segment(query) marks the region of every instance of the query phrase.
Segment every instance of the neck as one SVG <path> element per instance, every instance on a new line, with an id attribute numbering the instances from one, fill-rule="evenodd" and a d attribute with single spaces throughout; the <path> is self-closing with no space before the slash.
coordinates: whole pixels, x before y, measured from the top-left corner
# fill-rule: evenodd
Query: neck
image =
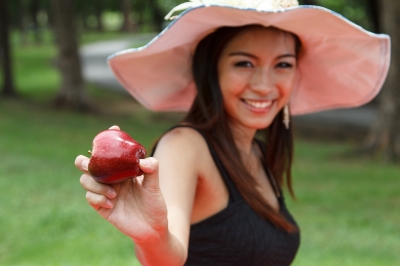
<path id="1" fill-rule="evenodd" d="M 230 126 L 235 143 L 239 151 L 243 157 L 251 156 L 255 155 L 253 143 L 253 139 L 254 139 L 256 133 L 256 129 L 253 129 L 237 125 L 231 122 Z"/>
<path id="2" fill-rule="evenodd" d="M 261 152 L 255 142 L 253 141 L 257 130 L 245 127 L 240 127 L 231 123 L 230 126 L 235 143 L 240 154 L 241 159 L 244 164 L 244 166 L 253 177 L 258 175 L 261 167 L 260 159 L 262 155 Z"/>

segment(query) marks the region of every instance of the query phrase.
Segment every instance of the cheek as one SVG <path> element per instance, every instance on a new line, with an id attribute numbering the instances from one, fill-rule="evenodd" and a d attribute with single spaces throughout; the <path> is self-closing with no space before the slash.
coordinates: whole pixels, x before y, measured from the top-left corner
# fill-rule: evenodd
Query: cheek
<path id="1" fill-rule="evenodd" d="M 238 107 L 236 106 L 239 104 L 240 94 L 241 93 L 240 86 L 235 80 L 234 78 L 225 76 L 225 79 L 223 75 L 220 80 L 220 86 L 223 103 L 224 108 L 228 115 L 232 116 L 235 111 Z"/>
<path id="2" fill-rule="evenodd" d="M 291 96 L 294 89 L 296 78 L 295 74 L 290 76 L 282 80 L 279 87 L 280 87 L 280 93 L 283 99 L 287 102 Z"/>
<path id="3" fill-rule="evenodd" d="M 243 78 L 232 71 L 226 71 L 220 74 L 219 80 L 221 92 L 224 98 L 229 98 L 237 96 L 242 92 L 243 86 Z"/>
<path id="4" fill-rule="evenodd" d="M 293 85 L 292 83 L 288 83 L 287 85 L 286 83 L 282 91 L 282 95 L 285 99 L 289 99 L 293 91 Z"/>

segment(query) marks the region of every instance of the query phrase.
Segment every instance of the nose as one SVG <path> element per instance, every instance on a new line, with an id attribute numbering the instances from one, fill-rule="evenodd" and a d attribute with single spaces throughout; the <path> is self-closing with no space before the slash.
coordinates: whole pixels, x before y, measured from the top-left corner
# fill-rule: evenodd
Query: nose
<path id="1" fill-rule="evenodd" d="M 269 72 L 268 70 L 259 68 L 254 73 L 251 78 L 250 82 L 250 86 L 252 90 L 258 93 L 263 94 L 268 94 L 272 89 L 273 91 L 274 83 L 273 79 L 270 74 L 269 76 Z"/>

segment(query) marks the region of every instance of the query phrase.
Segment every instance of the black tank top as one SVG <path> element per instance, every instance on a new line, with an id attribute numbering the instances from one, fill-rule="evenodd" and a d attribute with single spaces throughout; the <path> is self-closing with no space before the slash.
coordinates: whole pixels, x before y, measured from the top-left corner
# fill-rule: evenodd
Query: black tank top
<path id="1" fill-rule="evenodd" d="M 170 129 L 171 130 L 177 127 L 189 127 L 194 129 L 200 133 L 206 141 L 212 157 L 229 191 L 229 202 L 227 207 L 221 211 L 198 223 L 191 225 L 190 231 L 188 257 L 185 265 L 194 266 L 204 266 L 208 265 L 217 266 L 281 266 L 290 265 L 294 258 L 298 249 L 300 241 L 300 236 L 298 232 L 290 233 L 284 231 L 276 227 L 267 220 L 258 215 L 248 204 L 243 198 L 230 178 L 213 148 L 202 133 L 202 132 L 188 125 L 178 125 Z M 278 199 L 281 213 L 288 221 L 297 226 L 295 221 L 286 208 L 284 200 L 280 192 L 280 196 L 276 195 Z M 266 165 L 263 165 L 272 186 L 276 188 L 271 173 Z M 152 154 L 154 153 L 156 147 L 154 147 Z"/>

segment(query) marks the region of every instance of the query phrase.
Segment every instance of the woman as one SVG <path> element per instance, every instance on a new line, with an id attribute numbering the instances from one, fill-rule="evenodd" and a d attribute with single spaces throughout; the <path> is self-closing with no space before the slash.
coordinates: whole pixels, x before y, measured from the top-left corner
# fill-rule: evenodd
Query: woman
<path id="1" fill-rule="evenodd" d="M 293 260 L 299 245 L 299 228 L 285 206 L 281 190 L 285 182 L 291 191 L 292 138 L 289 123 L 289 101 L 293 113 L 309 112 L 339 106 L 347 106 L 364 101 L 379 90 L 388 62 L 377 62 L 372 59 L 364 60 L 363 64 L 368 64 L 376 73 L 370 81 L 353 76 L 350 85 L 354 86 L 354 81 L 369 84 L 366 92 L 360 94 L 358 89 L 348 89 L 346 99 L 336 97 L 338 85 L 347 74 L 343 70 L 349 68 L 348 62 L 333 62 L 329 67 L 336 69 L 341 67 L 343 73 L 341 77 L 324 76 L 325 80 L 334 86 L 324 86 L 323 92 L 328 94 L 325 100 L 315 95 L 322 95 L 312 89 L 305 94 L 304 80 L 317 82 L 327 69 L 310 75 L 309 69 L 315 63 L 310 63 L 311 43 L 301 31 L 286 31 L 271 26 L 262 19 L 254 19 L 255 14 L 270 15 L 253 9 L 250 14 L 246 9 L 216 6 L 205 8 L 193 8 L 194 15 L 181 15 L 157 41 L 162 44 L 157 51 L 156 41 L 144 50 L 123 52 L 110 59 L 110 64 L 118 78 L 133 95 L 153 109 L 186 109 L 189 101 L 191 108 L 182 123 L 170 130 L 160 138 L 152 156 L 139 162 L 145 176 L 110 186 L 98 183 L 87 174 L 88 157 L 78 156 L 76 166 L 86 173 L 81 177 L 81 184 L 87 191 L 87 201 L 102 216 L 134 241 L 136 256 L 143 265 L 289 265 Z M 208 13 L 207 22 L 219 19 L 219 27 L 203 28 L 181 42 L 189 45 L 172 45 L 164 35 L 174 36 L 182 24 L 195 33 L 197 29 L 184 23 L 185 16 L 192 21 L 202 17 L 202 11 Z M 150 70 L 146 64 L 163 69 L 159 72 L 152 72 L 152 78 L 141 77 L 139 82 L 132 78 L 133 72 L 140 77 Z M 242 14 L 247 20 L 234 27 L 227 26 L 233 14 Z M 370 42 L 380 39 L 373 45 L 368 43 L 367 47 L 385 48 L 382 36 L 368 36 Z M 167 77 L 177 83 L 173 85 L 162 79 L 166 73 L 173 73 Z M 264 131 L 264 142 L 255 138 L 258 131 Z M 153 104 L 147 101 L 158 97 L 155 93 L 147 94 L 149 89 L 161 95 Z M 334 55 L 336 59 L 352 54 L 345 51 Z M 184 58 L 191 58 L 192 71 L 188 76 L 188 61 Z M 145 86 L 146 91 L 135 88 L 138 84 L 142 87 L 145 82 L 154 82 Z M 174 91 L 169 96 L 164 93 L 159 86 Z M 198 90 L 195 96 L 190 93 L 194 86 Z M 282 13 L 278 21 L 284 21 Z M 318 66 L 324 69 L 323 62 Z M 361 57 L 352 55 L 351 59 Z"/>

